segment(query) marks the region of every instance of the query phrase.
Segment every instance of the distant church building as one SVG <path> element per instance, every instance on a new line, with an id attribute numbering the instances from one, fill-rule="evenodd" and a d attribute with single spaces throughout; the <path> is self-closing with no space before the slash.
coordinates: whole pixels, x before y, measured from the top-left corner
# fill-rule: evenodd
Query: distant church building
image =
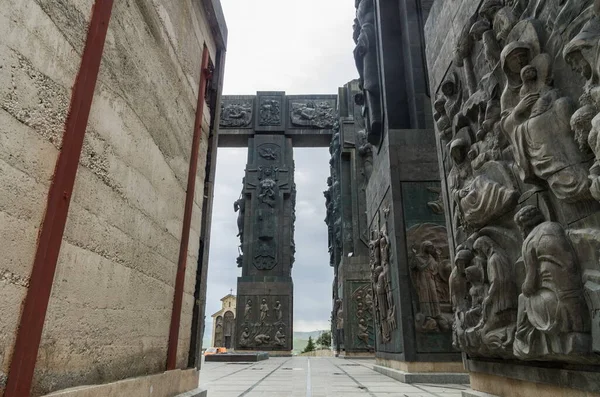
<path id="1" fill-rule="evenodd" d="M 236 302 L 236 296 L 230 293 L 221 299 L 222 302 L 222 306 L 221 310 L 212 315 L 213 320 L 212 343 L 212 347 L 222 347 L 231 348 L 234 346 L 235 324 Z"/>

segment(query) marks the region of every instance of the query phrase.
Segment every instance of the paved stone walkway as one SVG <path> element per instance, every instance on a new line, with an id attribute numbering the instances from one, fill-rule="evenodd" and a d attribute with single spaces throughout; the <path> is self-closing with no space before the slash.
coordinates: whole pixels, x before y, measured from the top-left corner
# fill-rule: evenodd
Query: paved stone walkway
<path id="1" fill-rule="evenodd" d="M 352 397 L 357 396 L 384 397 L 461 397 L 461 391 L 468 388 L 464 385 L 404 384 L 371 370 L 374 361 L 359 360 L 355 361 L 335 358 L 292 357 L 294 358 L 274 358 L 256 363 L 204 363 L 202 368 L 200 386 L 208 389 L 208 397 L 327 397 Z"/>

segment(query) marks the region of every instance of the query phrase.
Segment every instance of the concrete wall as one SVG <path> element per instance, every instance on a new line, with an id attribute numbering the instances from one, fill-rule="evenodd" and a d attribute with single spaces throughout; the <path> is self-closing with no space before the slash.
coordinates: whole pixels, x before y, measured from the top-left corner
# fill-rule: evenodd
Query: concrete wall
<path id="1" fill-rule="evenodd" d="M 212 61 L 216 59 L 216 46 L 200 1 L 132 0 L 115 2 L 67 222 L 39 352 L 32 396 L 77 385 L 101 383 L 165 370 L 167 346 L 200 75 L 203 42 L 207 44 Z M 22 301 L 25 295 L 48 190 L 60 146 L 73 83 L 78 70 L 92 8 L 93 0 L 10 0 L 0 11 L 0 238 L 4 252 L 0 264 L 0 383 L 8 370 Z M 185 282 L 177 361 L 181 369 L 187 365 L 193 307 L 210 113 L 205 107 Z"/>
<path id="2" fill-rule="evenodd" d="M 0 9 L 0 239 L 2 246 L 0 261 L 0 366 L 0 390 L 4 384 L 10 363 L 22 302 L 26 294 L 37 243 L 38 232 L 45 212 L 47 194 L 59 151 L 70 99 L 70 90 L 78 70 L 92 2 L 91 0 L 63 1 L 65 7 L 49 10 L 51 1 L 7 0 Z M 70 20 L 69 32 L 65 35 L 54 21 Z"/>

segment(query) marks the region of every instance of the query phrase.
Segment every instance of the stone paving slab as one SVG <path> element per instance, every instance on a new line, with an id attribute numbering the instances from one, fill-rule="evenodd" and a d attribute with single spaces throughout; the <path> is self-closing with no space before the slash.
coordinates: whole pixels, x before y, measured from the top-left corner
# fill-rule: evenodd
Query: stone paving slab
<path id="1" fill-rule="evenodd" d="M 462 391 L 468 389 L 468 385 L 405 384 L 373 371 L 374 360 L 353 360 L 328 357 L 297 357 L 287 358 L 279 357 L 256 363 L 222 363 L 208 362 L 203 364 L 200 379 L 200 387 L 208 389 L 208 397 L 352 397 L 356 396 L 385 397 L 461 397 Z"/>

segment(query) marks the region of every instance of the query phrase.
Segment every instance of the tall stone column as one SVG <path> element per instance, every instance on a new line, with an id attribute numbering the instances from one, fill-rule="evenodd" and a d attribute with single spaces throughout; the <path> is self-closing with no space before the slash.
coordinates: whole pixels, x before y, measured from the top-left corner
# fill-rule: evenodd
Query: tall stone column
<path id="1" fill-rule="evenodd" d="M 355 103 L 362 106 L 362 114 L 369 116 L 373 107 L 382 111 L 381 127 L 378 137 L 370 122 L 365 123 L 372 154 L 370 177 L 365 187 L 368 251 L 375 329 L 376 369 L 409 383 L 418 380 L 416 373 L 428 372 L 428 382 L 437 383 L 450 382 L 461 383 L 467 380 L 458 354 L 452 345 L 452 307 L 449 295 L 450 257 L 443 205 L 440 200 L 441 185 L 438 168 L 433 120 L 428 108 L 427 72 L 423 61 L 425 44 L 421 27 L 429 8 L 428 3 L 420 0 L 400 1 L 358 0 L 355 29 L 356 48 L 354 53 L 360 77 L 359 83 L 362 91 L 354 95 Z"/>
<path id="2" fill-rule="evenodd" d="M 291 275 L 295 249 L 293 236 L 295 215 L 295 192 L 292 141 L 283 134 L 278 135 L 266 134 L 258 134 L 248 140 L 248 160 L 241 199 L 236 202 L 239 213 L 240 240 L 243 252 L 239 260 L 242 268 L 242 276 L 238 278 L 237 293 L 236 339 L 235 344 L 236 350 L 254 350 L 288 353 L 292 350 L 293 334 L 293 286 Z"/>

